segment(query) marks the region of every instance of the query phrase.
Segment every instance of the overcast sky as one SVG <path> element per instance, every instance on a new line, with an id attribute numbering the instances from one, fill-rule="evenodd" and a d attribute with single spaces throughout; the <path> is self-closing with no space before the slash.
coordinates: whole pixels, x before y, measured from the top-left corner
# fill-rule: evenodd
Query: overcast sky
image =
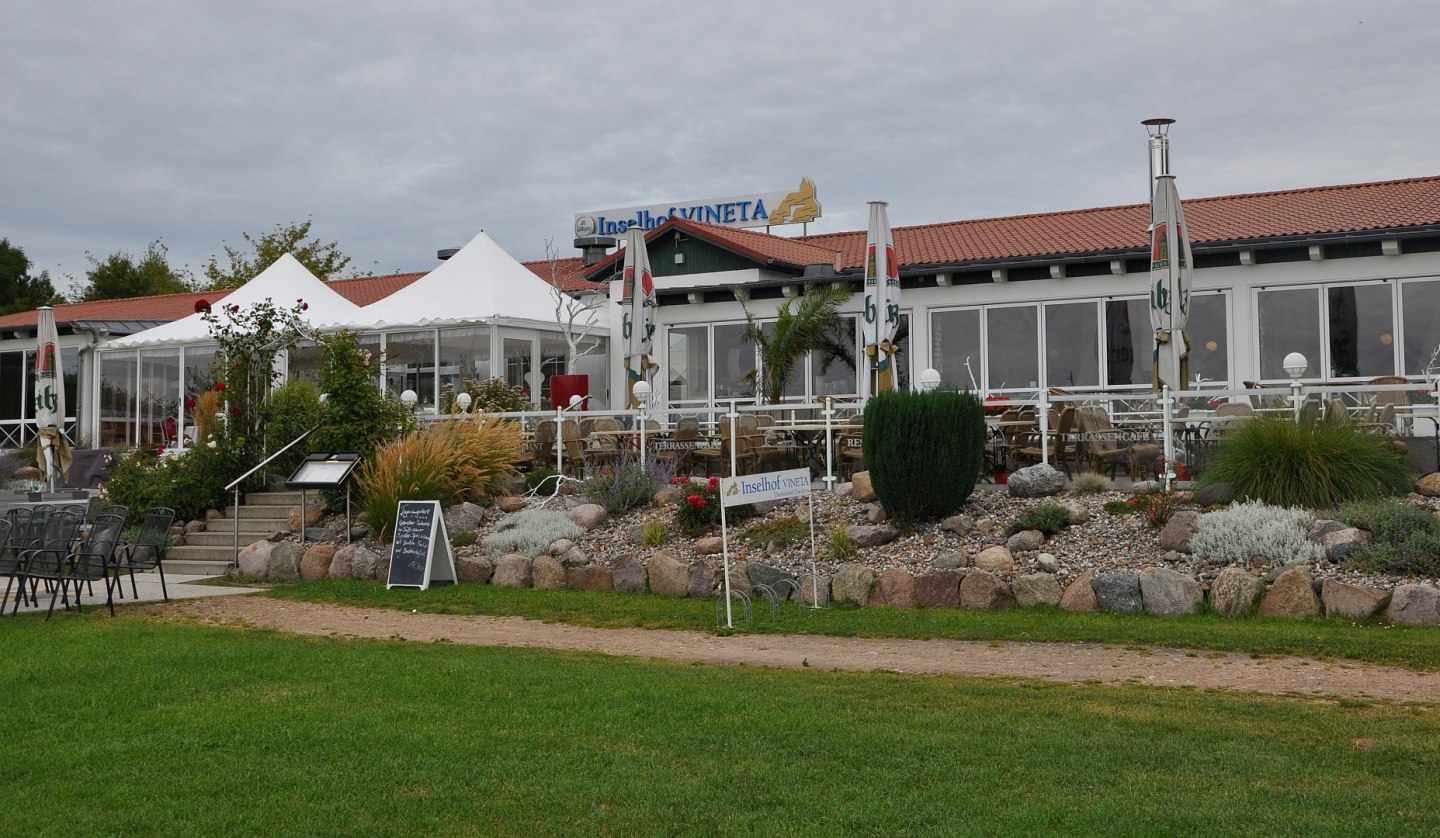
<path id="1" fill-rule="evenodd" d="M 337 241 L 362 273 L 430 270 L 438 248 L 461 245 L 482 228 L 520 260 L 541 258 L 548 237 L 569 257 L 575 212 L 647 203 L 792 189 L 804 175 L 814 179 L 824 211 L 811 233 L 864 228 L 867 200 L 887 199 L 895 226 L 1146 201 L 1145 117 L 1173 116 L 1172 160 L 1182 198 L 1440 174 L 1440 5 L 1431 0 L 1187 2 L 754 2 L 491 2 L 487 0 L 168 2 L 8 0 L 0 30 L 0 233 L 56 278 L 86 273 L 86 253 L 138 252 L 162 238 L 174 263 L 198 271 L 223 243 L 309 217 L 319 238 Z"/>

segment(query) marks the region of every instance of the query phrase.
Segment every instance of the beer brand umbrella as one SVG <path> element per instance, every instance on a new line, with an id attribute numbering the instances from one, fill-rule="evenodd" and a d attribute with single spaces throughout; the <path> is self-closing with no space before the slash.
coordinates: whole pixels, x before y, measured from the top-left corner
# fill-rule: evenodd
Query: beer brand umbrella
<path id="1" fill-rule="evenodd" d="M 1168 138 L 1161 134 L 1151 135 L 1152 166 L 1154 173 L 1152 184 L 1150 239 L 1150 318 L 1155 340 L 1154 381 L 1156 391 L 1167 384 L 1171 390 L 1185 390 L 1188 384 L 1188 338 L 1184 331 L 1188 321 L 1193 258 L 1174 176 L 1168 170 Z M 1146 123 L 1165 127 L 1170 121 L 1151 120 Z"/>
<path id="2" fill-rule="evenodd" d="M 71 461 L 70 447 L 63 433 L 63 426 L 66 410 L 62 371 L 53 308 L 47 306 L 38 309 L 37 330 L 37 345 L 34 362 L 33 401 L 38 440 L 37 453 L 37 464 L 45 474 L 48 487 L 53 491 L 56 480 L 67 472 Z"/>
<path id="3" fill-rule="evenodd" d="M 650 360 L 654 330 L 655 289 L 648 258 L 643 229 L 632 227 L 627 230 L 627 243 L 624 251 L 622 297 L 622 339 L 626 342 L 625 357 L 627 404 L 632 408 L 640 406 L 633 392 L 635 382 L 649 379 L 658 365 Z"/>
<path id="4" fill-rule="evenodd" d="M 865 346 L 865 370 L 860 382 L 861 399 L 895 388 L 897 384 L 893 359 L 899 348 L 893 343 L 900 325 L 900 292 L 899 269 L 886 210 L 887 202 L 871 201 L 865 263 L 864 284 L 863 335 Z"/>

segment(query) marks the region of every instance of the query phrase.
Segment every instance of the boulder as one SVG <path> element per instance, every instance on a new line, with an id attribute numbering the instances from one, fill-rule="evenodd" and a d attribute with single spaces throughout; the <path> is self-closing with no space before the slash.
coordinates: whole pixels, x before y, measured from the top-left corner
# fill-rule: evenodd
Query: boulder
<path id="1" fill-rule="evenodd" d="M 1300 565 L 1292 565 L 1279 574 L 1261 601 L 1258 611 L 1260 616 L 1300 619 L 1314 617 L 1320 615 L 1320 603 L 1315 593 L 1312 578 L 1307 567 Z"/>
<path id="2" fill-rule="evenodd" d="M 1011 497 L 1025 498 L 1046 497 L 1058 494 L 1063 490 L 1065 483 L 1064 474 L 1047 464 L 1038 464 L 1020 469 L 1012 473 L 1008 479 L 1007 489 Z"/>
<path id="3" fill-rule="evenodd" d="M 579 547 L 572 547 L 562 555 L 558 557 L 566 567 L 576 567 L 586 565 L 590 563 L 589 557 Z"/>
<path id="4" fill-rule="evenodd" d="M 1087 523 L 1090 519 L 1090 513 L 1088 508 L 1083 504 L 1073 501 L 1065 501 L 1060 504 L 1067 510 L 1069 524 L 1075 526 Z"/>
<path id="5" fill-rule="evenodd" d="M 1053 574 L 1041 572 L 1021 575 L 1014 579 L 1011 585 L 1012 593 L 1017 604 L 1024 607 L 1035 606 L 1056 606 L 1060 603 L 1062 592 L 1059 582 Z"/>
<path id="6" fill-rule="evenodd" d="M 682 560 L 671 550 L 658 550 L 649 557 L 647 572 L 650 589 L 653 593 L 663 596 L 682 598 L 687 595 L 690 569 L 689 563 Z"/>
<path id="7" fill-rule="evenodd" d="M 496 501 L 495 507 L 505 514 L 518 512 L 526 508 L 526 502 L 523 497 L 516 495 L 501 497 Z"/>
<path id="8" fill-rule="evenodd" d="M 1391 601 L 1386 612 L 1387 618 L 1394 623 L 1406 625 L 1433 625 L 1440 624 L 1440 590 L 1428 585 L 1416 584 L 1398 585 L 1392 593 Z"/>
<path id="9" fill-rule="evenodd" d="M 707 598 L 713 595 L 718 578 L 717 570 L 706 561 L 702 559 L 691 563 L 688 570 L 686 596 L 694 598 Z"/>
<path id="10" fill-rule="evenodd" d="M 973 561 L 974 567 L 985 571 L 1007 573 L 1013 572 L 1015 564 L 1011 551 L 1006 547 L 997 545 L 985 549 L 975 556 Z"/>
<path id="11" fill-rule="evenodd" d="M 1191 509 L 1175 511 L 1164 526 L 1159 535 L 1159 544 L 1162 549 L 1187 554 L 1191 553 L 1190 542 L 1198 529 L 1199 511 Z"/>
<path id="12" fill-rule="evenodd" d="M 866 509 L 866 519 L 869 524 L 881 524 L 885 523 L 887 519 L 887 515 L 883 506 L 877 503 L 868 505 Z"/>
<path id="13" fill-rule="evenodd" d="M 447 532 L 452 535 L 477 529 L 483 522 L 485 515 L 485 509 L 473 503 L 467 502 L 462 502 L 444 510 L 443 516 Z"/>
<path id="14" fill-rule="evenodd" d="M 324 516 L 323 506 L 319 504 L 307 504 L 305 508 L 305 514 L 303 526 L 301 520 L 300 506 L 293 507 L 289 510 L 288 521 L 288 531 L 296 533 L 300 532 L 302 527 L 313 527 L 319 524 Z"/>
<path id="15" fill-rule="evenodd" d="M 1325 613 L 1330 616 L 1357 619 L 1363 619 L 1371 617 L 1378 613 L 1387 596 L 1385 591 L 1365 586 L 1354 585 L 1328 578 L 1323 581 L 1321 589 L 1321 598 Z"/>
<path id="16" fill-rule="evenodd" d="M 265 578 L 268 568 L 270 555 L 276 545 L 268 540 L 253 543 L 242 549 L 237 556 L 237 563 L 240 574 L 247 577 L 258 579 Z"/>
<path id="17" fill-rule="evenodd" d="M 387 561 L 383 556 L 361 545 L 355 545 L 355 549 L 351 555 L 351 578 L 364 579 L 384 579 L 388 573 Z"/>
<path id="18" fill-rule="evenodd" d="M 878 525 L 858 525 L 847 528 L 847 533 L 858 547 L 874 547 L 886 544 L 898 538 L 900 534 L 897 528 L 888 524 L 880 524 Z"/>
<path id="19" fill-rule="evenodd" d="M 751 581 L 745 565 L 738 563 L 732 563 L 730 567 L 729 580 L 729 585 L 732 592 L 737 591 L 750 595 L 753 593 Z"/>
<path id="20" fill-rule="evenodd" d="M 955 570 L 936 570 L 922 575 L 916 579 L 916 604 L 923 608 L 959 608 L 959 588 L 965 574 Z"/>
<path id="21" fill-rule="evenodd" d="M 335 546 L 331 544 L 315 544 L 306 549 L 300 562 L 299 569 L 300 578 L 306 580 L 314 580 L 324 578 L 329 575 L 329 569 L 336 550 Z"/>
<path id="22" fill-rule="evenodd" d="M 916 594 L 916 579 L 910 572 L 899 568 L 894 568 L 881 574 L 877 580 L 870 601 L 870 605 L 885 605 L 902 608 L 915 608 L 917 603 Z"/>
<path id="23" fill-rule="evenodd" d="M 834 601 L 840 603 L 850 603 L 861 606 L 868 605 L 876 579 L 875 571 L 858 563 L 851 562 L 840 565 L 833 574 L 831 580 L 831 593 Z"/>
<path id="24" fill-rule="evenodd" d="M 611 568 L 598 565 L 586 565 L 588 566 L 566 568 L 566 584 L 570 589 L 591 591 L 608 592 L 613 591 L 613 573 Z"/>
<path id="25" fill-rule="evenodd" d="M 491 580 L 491 584 L 500 587 L 521 589 L 530 587 L 532 580 L 532 571 L 533 559 L 528 556 L 513 553 L 502 555 L 496 560 L 493 574 Z"/>
<path id="26" fill-rule="evenodd" d="M 337 534 L 331 528 L 325 527 L 307 527 L 303 533 L 303 537 L 306 542 L 332 542 L 337 538 Z"/>
<path id="27" fill-rule="evenodd" d="M 959 587 L 959 597 L 960 607 L 973 610 L 991 610 L 1005 608 L 1015 604 L 1015 599 L 1008 585 L 996 575 L 984 570 L 975 570 L 966 574 Z"/>
<path id="28" fill-rule="evenodd" d="M 1414 487 L 1415 493 L 1427 497 L 1435 498 L 1440 496 L 1440 472 L 1432 472 L 1421 477 L 1417 480 Z"/>
<path id="29" fill-rule="evenodd" d="M 1052 554 L 1048 553 L 1041 553 L 1036 558 L 1036 564 L 1039 571 L 1049 574 L 1055 574 L 1059 572 L 1060 566 L 1058 558 Z"/>
<path id="30" fill-rule="evenodd" d="M 337 549 L 331 560 L 327 574 L 330 579 L 343 579 L 350 578 L 353 567 L 353 557 L 358 545 L 348 544 Z"/>
<path id="31" fill-rule="evenodd" d="M 858 503 L 869 503 L 874 502 L 878 499 L 874 491 L 868 470 L 855 473 L 852 477 L 853 497 Z"/>
<path id="32" fill-rule="evenodd" d="M 1370 543 L 1370 532 L 1351 526 L 1344 526 L 1323 534 L 1319 542 L 1325 550 L 1327 560 L 1336 563 L 1344 562 Z"/>
<path id="33" fill-rule="evenodd" d="M 1218 614 L 1229 617 L 1245 617 L 1253 613 L 1259 597 L 1264 591 L 1265 586 L 1262 579 L 1239 566 L 1232 564 L 1223 569 L 1211 584 L 1210 597 L 1211 608 Z"/>
<path id="34" fill-rule="evenodd" d="M 299 579 L 299 564 L 303 557 L 303 552 L 299 544 L 287 541 L 275 544 L 270 553 L 266 571 L 265 578 L 292 581 Z"/>
<path id="35" fill-rule="evenodd" d="M 489 584 L 495 571 L 495 563 L 489 558 L 478 556 L 462 556 L 455 559 L 457 582 L 464 584 Z"/>
<path id="36" fill-rule="evenodd" d="M 987 516 L 975 520 L 975 532 L 982 534 L 988 534 L 996 529 L 996 521 L 992 518 Z"/>
<path id="37" fill-rule="evenodd" d="M 625 553 L 616 558 L 612 564 L 612 574 L 614 591 L 625 593 L 644 593 L 648 589 L 646 565 L 635 553 Z"/>
<path id="38" fill-rule="evenodd" d="M 723 551 L 723 539 L 719 536 L 706 536 L 695 539 L 695 550 L 698 555 L 720 555 Z"/>
<path id="39" fill-rule="evenodd" d="M 975 529 L 975 523 L 974 519 L 967 515 L 961 514 L 957 514 L 944 519 L 941 524 L 941 529 L 950 532 L 964 536 Z"/>
<path id="40" fill-rule="evenodd" d="M 1038 530 L 1023 530 L 1013 534 L 1008 538 L 1005 546 L 1011 553 L 1024 552 L 1033 552 L 1042 549 L 1046 542 L 1045 535 Z"/>
<path id="41" fill-rule="evenodd" d="M 752 585 L 764 584 L 782 594 L 788 594 L 789 586 L 784 586 L 784 590 L 775 587 L 784 580 L 794 581 L 795 577 L 791 572 L 780 568 L 752 561 L 745 561 L 745 567 Z"/>
<path id="42" fill-rule="evenodd" d="M 1195 489 L 1193 496 L 1193 502 L 1203 509 L 1219 505 L 1227 505 L 1235 500 L 1236 494 L 1234 487 L 1230 483 L 1218 482 Z"/>
<path id="43" fill-rule="evenodd" d="M 1127 571 L 1101 573 L 1092 577 L 1091 586 L 1095 595 L 1098 609 L 1116 613 L 1138 613 L 1143 610 L 1143 603 L 1140 587 L 1140 578 L 1138 573 Z"/>
<path id="44" fill-rule="evenodd" d="M 202 533 L 207 531 L 207 522 L 198 519 L 187 522 L 184 526 L 184 534 Z"/>
<path id="45" fill-rule="evenodd" d="M 1132 496 L 1151 495 L 1162 491 L 1162 486 L 1158 481 L 1152 480 L 1140 480 L 1131 484 L 1128 491 Z"/>
<path id="46" fill-rule="evenodd" d="M 531 587 L 538 590 L 556 590 L 566 587 L 567 579 L 567 570 L 558 558 L 548 555 L 542 555 L 532 559 L 532 570 Z"/>
<path id="47" fill-rule="evenodd" d="M 1098 602 L 1092 584 L 1094 571 L 1086 571 L 1068 585 L 1060 599 L 1059 606 L 1062 610 L 1073 613 L 1086 613 L 1098 611 Z"/>
<path id="48" fill-rule="evenodd" d="M 1152 567 L 1141 571 L 1139 578 L 1142 602 L 1145 611 L 1156 616 L 1175 616 L 1196 613 L 1204 598 L 1203 591 L 1198 581 L 1187 575 L 1168 568 Z"/>
<path id="49" fill-rule="evenodd" d="M 835 492 L 837 498 L 853 497 L 854 491 L 853 483 L 847 482 L 837 486 Z"/>
<path id="50" fill-rule="evenodd" d="M 226 519 L 225 513 L 220 510 L 211 508 L 206 510 L 205 515 L 205 520 L 208 522 L 222 521 Z"/>
<path id="51" fill-rule="evenodd" d="M 942 554 L 935 560 L 935 566 L 940 569 L 953 569 L 970 566 L 972 562 L 971 556 L 962 550 Z"/>
<path id="52" fill-rule="evenodd" d="M 800 585 L 798 596 L 798 600 L 802 605 L 814 607 L 827 607 L 831 600 L 830 576 L 823 575 L 802 577 L 799 581 Z"/>
<path id="53" fill-rule="evenodd" d="M 553 556 L 563 556 L 570 550 L 576 546 L 572 540 L 567 538 L 561 538 L 551 543 L 548 548 L 548 553 Z"/>
<path id="54" fill-rule="evenodd" d="M 657 491 L 652 502 L 657 506 L 663 507 L 676 506 L 682 501 L 685 496 L 679 489 L 673 486 L 665 486 Z"/>
<path id="55" fill-rule="evenodd" d="M 566 513 L 569 520 L 588 531 L 592 530 L 604 523 L 608 520 L 608 514 L 604 507 L 598 504 L 586 503 L 575 506 Z"/>

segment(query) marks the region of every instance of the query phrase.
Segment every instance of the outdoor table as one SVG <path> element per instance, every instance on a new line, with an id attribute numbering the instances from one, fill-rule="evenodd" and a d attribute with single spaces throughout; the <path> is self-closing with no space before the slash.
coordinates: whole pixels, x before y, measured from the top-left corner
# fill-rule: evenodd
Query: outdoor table
<path id="1" fill-rule="evenodd" d="M 813 422 L 794 422 L 760 427 L 759 430 L 767 433 L 786 433 L 801 451 L 801 463 L 807 467 L 815 466 L 824 471 L 825 462 L 819 451 L 820 446 L 824 441 L 827 428 L 834 433 L 847 426 L 832 424 L 818 423 Z"/>

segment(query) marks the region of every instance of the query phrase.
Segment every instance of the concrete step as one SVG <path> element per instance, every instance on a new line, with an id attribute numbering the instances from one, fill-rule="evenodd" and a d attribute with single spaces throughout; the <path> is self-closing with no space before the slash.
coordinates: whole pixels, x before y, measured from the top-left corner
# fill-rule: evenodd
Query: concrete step
<path id="1" fill-rule="evenodd" d="M 235 542 L 235 533 L 233 529 L 212 529 L 206 532 L 187 534 L 184 538 L 183 546 L 232 546 Z M 262 529 L 251 526 L 249 521 L 242 521 L 242 525 L 239 535 L 239 544 L 243 547 L 249 544 L 266 538 L 276 531 L 285 531 L 286 527 L 280 526 L 274 529 Z"/>
<path id="2" fill-rule="evenodd" d="M 167 577 L 171 574 L 184 575 L 223 576 L 230 572 L 233 566 L 230 561 L 179 559 L 173 560 L 167 556 L 164 565 Z"/>
<path id="3" fill-rule="evenodd" d="M 246 493 L 244 497 L 244 504 L 248 506 L 277 506 L 292 507 L 300 505 L 302 497 L 301 491 L 288 491 L 286 492 L 266 492 Z M 321 499 L 318 493 L 309 493 L 308 504 L 314 504 L 319 503 Z"/>
<path id="4" fill-rule="evenodd" d="M 290 507 L 270 506 L 259 505 L 259 506 L 244 505 L 239 508 L 238 517 L 243 521 L 249 519 L 256 519 L 288 521 Z M 225 510 L 226 518 L 233 520 L 237 513 L 235 509 L 232 507 Z"/>

